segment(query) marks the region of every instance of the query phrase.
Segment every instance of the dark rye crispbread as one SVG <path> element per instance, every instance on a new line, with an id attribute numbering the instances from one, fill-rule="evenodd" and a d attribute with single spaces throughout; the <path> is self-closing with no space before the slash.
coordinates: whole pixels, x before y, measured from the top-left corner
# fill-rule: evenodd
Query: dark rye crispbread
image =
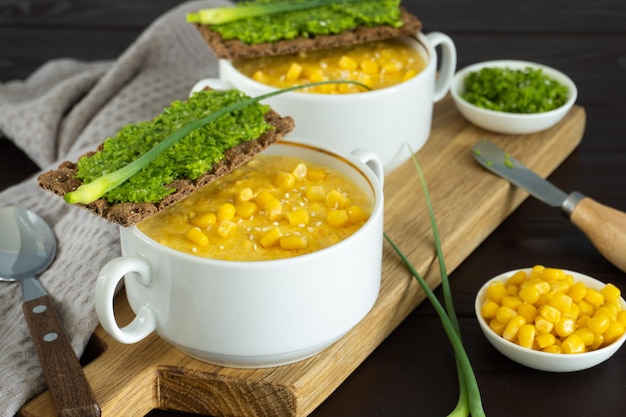
<path id="1" fill-rule="evenodd" d="M 372 27 L 360 26 L 352 30 L 348 30 L 335 35 L 321 35 L 308 38 L 298 37 L 292 40 L 281 40 L 276 42 L 248 45 L 238 40 L 224 40 L 220 34 L 211 30 L 210 26 L 195 24 L 200 33 L 218 58 L 231 60 L 236 59 L 250 59 L 268 56 L 284 55 L 330 48 L 353 45 L 405 36 L 414 35 L 420 31 L 422 25 L 418 18 L 401 7 L 401 18 L 403 25 L 397 28 L 387 25 Z"/>
<path id="2" fill-rule="evenodd" d="M 169 186 L 176 188 L 175 192 L 165 197 L 159 203 L 111 203 L 102 198 L 86 205 L 77 203 L 77 206 L 84 208 L 96 215 L 125 227 L 131 226 L 157 213 L 194 192 L 200 188 L 231 172 L 294 129 L 294 120 L 290 117 L 282 117 L 271 108 L 265 117 L 268 123 L 273 125 L 274 129 L 267 132 L 255 140 L 243 142 L 237 146 L 226 151 L 224 160 L 213 166 L 211 170 L 195 180 L 181 179 L 173 181 Z M 42 173 L 38 178 L 39 186 L 62 197 L 67 193 L 75 190 L 81 185 L 82 181 L 75 177 L 77 166 L 75 162 L 66 161 L 59 165 L 58 169 Z"/>

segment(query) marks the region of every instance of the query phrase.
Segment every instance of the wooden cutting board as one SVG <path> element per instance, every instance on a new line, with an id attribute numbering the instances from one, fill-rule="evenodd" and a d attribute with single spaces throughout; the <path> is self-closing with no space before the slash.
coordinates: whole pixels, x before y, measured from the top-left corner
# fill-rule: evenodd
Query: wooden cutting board
<path id="1" fill-rule="evenodd" d="M 191 358 L 172 347 L 154 334 L 135 345 L 122 345 L 112 339 L 98 326 L 91 344 L 100 348 L 101 354 L 84 368 L 105 417 L 140 417 L 156 408 L 219 416 L 254 417 L 258 416 L 303 417 L 309 414 L 328 397 L 425 297 L 423 293 L 389 246 L 385 242 L 380 296 L 371 312 L 346 336 L 316 356 L 291 365 L 264 369 L 237 369 L 215 366 Z M 491 139 L 545 178 L 576 148 L 582 138 L 585 125 L 585 110 L 576 105 L 557 126 L 540 133 L 522 136 L 508 136 L 487 132 L 465 121 L 448 97 L 435 106 L 431 138 L 417 154 L 428 184 L 449 272 L 454 270 L 528 195 L 483 169 L 473 160 L 471 146 L 480 139 Z M 433 288 L 441 284 L 424 196 L 412 161 L 408 161 L 385 178 L 385 230 L 407 255 Z M 57 415 L 49 393 L 45 392 L 26 405 L 20 412 L 25 417 L 49 417 Z M 115 306 L 120 325 L 129 322 L 134 316 L 122 292 Z"/>

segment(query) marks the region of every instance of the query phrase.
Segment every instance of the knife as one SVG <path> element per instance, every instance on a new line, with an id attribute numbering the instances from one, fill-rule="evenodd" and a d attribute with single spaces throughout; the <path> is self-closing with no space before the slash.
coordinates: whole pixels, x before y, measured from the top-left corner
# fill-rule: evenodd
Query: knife
<path id="1" fill-rule="evenodd" d="M 550 206 L 560 208 L 562 213 L 587 236 L 602 255 L 622 271 L 626 272 L 626 213 L 601 204 L 590 198 L 578 192 L 568 194 L 530 170 L 508 153 L 493 143 L 485 140 L 480 140 L 472 148 L 474 157 L 482 166 L 528 192 L 531 195 Z"/>

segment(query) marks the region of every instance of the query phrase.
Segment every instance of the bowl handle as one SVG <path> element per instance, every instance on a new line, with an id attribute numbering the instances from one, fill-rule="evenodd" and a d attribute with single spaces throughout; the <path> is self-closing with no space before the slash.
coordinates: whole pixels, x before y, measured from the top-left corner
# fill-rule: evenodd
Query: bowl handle
<path id="1" fill-rule="evenodd" d="M 138 257 L 124 256 L 112 260 L 105 265 L 100 272 L 96 283 L 95 294 L 95 300 L 96 312 L 99 320 L 106 332 L 119 342 L 127 344 L 135 343 L 145 338 L 156 329 L 156 317 L 152 310 L 146 305 L 142 305 L 131 323 L 121 329 L 117 324 L 113 307 L 113 302 L 119 282 L 126 274 L 133 272 L 133 276 L 142 285 L 149 286 L 152 280 L 149 266 L 146 261 Z"/>
<path id="2" fill-rule="evenodd" d="M 372 171 L 379 181 L 382 188 L 384 185 L 384 171 L 382 162 L 379 156 L 373 152 L 362 149 L 353 149 L 350 153 L 355 157 L 362 162 Z"/>
<path id="3" fill-rule="evenodd" d="M 457 57 L 455 45 L 451 38 L 445 34 L 438 32 L 433 32 L 426 35 L 434 48 L 441 45 L 441 63 L 438 76 L 435 85 L 435 90 L 433 96 L 433 101 L 438 102 L 448 93 L 455 73 Z"/>

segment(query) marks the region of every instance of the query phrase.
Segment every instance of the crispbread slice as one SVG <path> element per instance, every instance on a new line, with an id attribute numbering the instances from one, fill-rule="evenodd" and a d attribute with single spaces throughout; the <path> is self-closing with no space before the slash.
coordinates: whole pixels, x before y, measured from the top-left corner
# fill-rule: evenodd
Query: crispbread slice
<path id="1" fill-rule="evenodd" d="M 283 40 L 271 43 L 263 43 L 252 45 L 245 44 L 238 40 L 224 40 L 220 34 L 211 30 L 209 26 L 197 24 L 195 25 L 202 36 L 214 52 L 218 58 L 231 60 L 236 59 L 250 59 L 268 56 L 284 55 L 343 46 L 353 45 L 411 35 L 415 35 L 421 28 L 421 23 L 416 16 L 412 15 L 405 9 L 401 7 L 401 18 L 403 25 L 398 28 L 386 25 L 375 27 L 360 26 L 352 30 L 345 31 L 335 35 L 321 35 L 308 38 L 298 37 L 292 40 Z"/>
<path id="2" fill-rule="evenodd" d="M 181 179 L 171 182 L 170 187 L 177 188 L 175 192 L 165 197 L 159 203 L 111 203 L 102 198 L 86 205 L 76 204 L 107 220 L 126 227 L 131 226 L 155 214 L 222 176 L 231 172 L 241 165 L 247 162 L 260 152 L 293 130 L 294 124 L 292 117 L 283 117 L 270 108 L 265 117 L 268 123 L 273 125 L 274 129 L 267 132 L 255 140 L 243 142 L 233 148 L 226 151 L 224 160 L 214 165 L 211 170 L 195 180 Z M 75 176 L 77 168 L 76 162 L 64 161 L 57 169 L 43 173 L 38 178 L 39 186 L 62 197 L 67 193 L 76 190 L 83 182 Z"/>

